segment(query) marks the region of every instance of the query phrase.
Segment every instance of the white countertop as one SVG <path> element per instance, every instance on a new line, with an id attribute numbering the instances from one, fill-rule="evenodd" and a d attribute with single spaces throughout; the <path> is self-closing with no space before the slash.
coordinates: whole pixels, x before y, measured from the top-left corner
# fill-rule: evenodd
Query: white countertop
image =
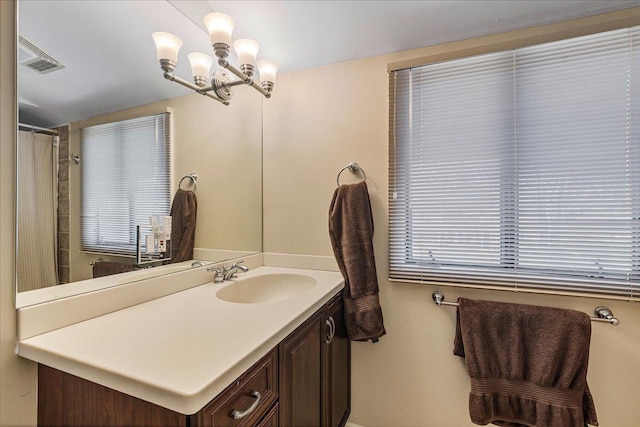
<path id="1" fill-rule="evenodd" d="M 260 304 L 242 304 L 225 302 L 215 296 L 216 291 L 230 283 L 217 284 L 209 283 L 19 341 L 19 354 L 24 357 L 184 414 L 194 414 L 343 288 L 344 282 L 341 274 L 336 272 L 262 266 L 241 275 L 245 277 L 267 273 L 297 273 L 314 277 L 319 283 L 309 290 L 284 300 Z"/>

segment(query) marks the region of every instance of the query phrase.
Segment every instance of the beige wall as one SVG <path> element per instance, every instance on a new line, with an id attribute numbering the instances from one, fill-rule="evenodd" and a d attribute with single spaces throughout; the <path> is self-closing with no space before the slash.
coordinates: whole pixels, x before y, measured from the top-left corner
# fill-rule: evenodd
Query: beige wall
<path id="1" fill-rule="evenodd" d="M 352 414 L 349 421 L 369 427 L 414 426 L 460 427 L 474 425 L 469 421 L 467 404 L 469 383 L 463 360 L 452 354 L 456 310 L 449 307 L 436 307 L 430 295 L 436 288 L 444 291 L 448 301 L 461 297 L 564 307 L 591 312 L 600 304 L 608 305 L 622 322 L 618 327 L 594 323 L 588 381 L 595 400 L 601 427 L 638 427 L 640 422 L 640 308 L 637 303 L 573 297 L 550 296 L 393 283 L 388 282 L 387 194 L 388 190 L 388 133 L 387 64 L 433 53 L 429 48 L 418 51 L 399 53 L 279 75 L 275 97 L 264 107 L 264 252 L 276 252 L 332 256 L 327 228 L 328 210 L 338 171 L 351 161 L 358 162 L 366 172 L 376 229 L 374 239 L 382 305 L 388 334 L 377 343 L 354 343 L 352 366 Z M 342 184 L 351 178 L 348 172 L 341 175 Z"/>
<path id="2" fill-rule="evenodd" d="M 16 121 L 15 102 L 15 49 L 16 45 L 15 30 L 15 3 L 11 1 L 0 1 L 0 87 L 0 197 L 1 201 L 0 206 L 0 254 L 0 426 L 36 425 L 36 364 L 15 356 L 16 332 L 16 318 L 14 306 L 14 257 L 15 197 L 14 190 L 15 168 L 15 125 Z"/>

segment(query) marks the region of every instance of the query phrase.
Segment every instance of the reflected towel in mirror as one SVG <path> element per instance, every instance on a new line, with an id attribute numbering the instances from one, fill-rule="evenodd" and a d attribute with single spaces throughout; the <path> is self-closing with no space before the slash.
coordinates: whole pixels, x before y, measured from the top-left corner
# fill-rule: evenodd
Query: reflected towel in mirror
<path id="1" fill-rule="evenodd" d="M 105 276 L 127 272 L 133 271 L 137 268 L 134 264 L 130 264 L 115 262 L 100 261 L 93 264 L 93 278 L 103 277 Z"/>
<path id="2" fill-rule="evenodd" d="M 180 262 L 193 259 L 193 255 L 195 235 L 197 211 L 197 200 L 195 192 L 186 190 L 178 189 L 174 197 L 170 214 L 172 218 L 171 247 L 171 259 L 173 263 Z"/>

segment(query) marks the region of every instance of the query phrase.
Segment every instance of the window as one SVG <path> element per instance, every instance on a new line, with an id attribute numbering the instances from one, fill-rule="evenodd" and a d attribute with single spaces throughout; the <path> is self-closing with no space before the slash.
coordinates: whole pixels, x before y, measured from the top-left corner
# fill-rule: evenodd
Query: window
<path id="1" fill-rule="evenodd" d="M 150 215 L 170 215 L 171 143 L 171 117 L 169 112 L 161 114 L 88 127 L 81 130 L 82 171 L 81 176 L 81 250 L 111 254 L 134 255 L 136 247 L 136 225 L 148 225 Z"/>
<path id="2" fill-rule="evenodd" d="M 640 27 L 630 28 L 396 71 L 390 74 L 390 279 L 559 292 L 605 295 L 640 299 Z"/>

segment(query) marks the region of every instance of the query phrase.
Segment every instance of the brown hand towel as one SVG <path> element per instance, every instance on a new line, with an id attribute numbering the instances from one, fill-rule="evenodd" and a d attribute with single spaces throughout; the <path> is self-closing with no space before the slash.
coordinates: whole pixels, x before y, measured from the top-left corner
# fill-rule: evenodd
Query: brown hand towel
<path id="1" fill-rule="evenodd" d="M 476 424 L 485 425 L 489 423 L 502 426 L 584 427 L 585 423 L 598 425 L 594 404 L 586 382 L 591 329 L 590 319 L 585 313 L 557 308 L 486 301 L 476 301 L 460 298 L 458 307 L 454 354 L 465 358 L 468 372 L 471 378 L 471 391 L 469 397 L 470 418 Z"/>
<path id="2" fill-rule="evenodd" d="M 355 184 L 339 186 L 334 193 L 329 212 L 329 231 L 333 250 L 341 272 L 345 280 L 345 288 L 343 294 L 345 305 L 345 320 L 348 337 L 352 340 L 365 341 L 369 339 L 376 339 L 386 333 L 383 323 L 382 311 L 379 303 L 377 278 L 372 239 L 374 228 L 373 220 L 367 186 L 365 182 Z"/>
<path id="3" fill-rule="evenodd" d="M 130 264 L 115 262 L 99 261 L 101 262 L 94 262 L 92 272 L 94 278 L 102 277 L 115 274 L 133 271 L 137 268 L 134 264 Z"/>
<path id="4" fill-rule="evenodd" d="M 193 259 L 193 255 L 195 234 L 197 210 L 197 199 L 194 192 L 186 190 L 178 189 L 174 197 L 170 214 L 172 218 L 171 247 L 171 263 L 180 262 Z"/>

